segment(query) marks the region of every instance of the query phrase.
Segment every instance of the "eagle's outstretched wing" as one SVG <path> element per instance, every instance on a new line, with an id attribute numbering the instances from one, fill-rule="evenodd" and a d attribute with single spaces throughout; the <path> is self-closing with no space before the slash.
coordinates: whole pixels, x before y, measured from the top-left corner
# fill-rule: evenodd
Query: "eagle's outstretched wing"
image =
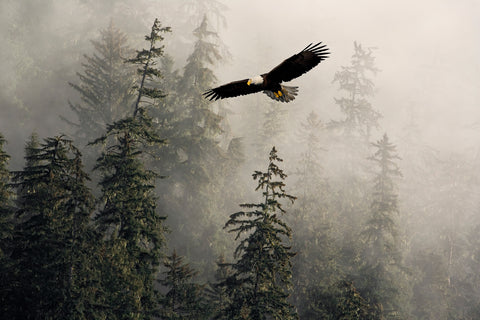
<path id="1" fill-rule="evenodd" d="M 236 81 L 211 89 L 206 92 L 202 94 L 211 101 L 225 98 L 234 97 L 241 95 L 244 95 L 258 92 L 264 90 L 260 87 L 251 85 L 251 86 L 247 85 L 248 79 Z"/>
<path id="2" fill-rule="evenodd" d="M 330 53 L 328 52 L 328 48 L 320 42 L 315 45 L 311 44 L 301 51 L 300 53 L 296 54 L 285 60 L 279 65 L 270 71 L 266 76 L 270 82 L 286 82 L 298 77 L 312 69 L 322 61 L 327 58 Z"/>

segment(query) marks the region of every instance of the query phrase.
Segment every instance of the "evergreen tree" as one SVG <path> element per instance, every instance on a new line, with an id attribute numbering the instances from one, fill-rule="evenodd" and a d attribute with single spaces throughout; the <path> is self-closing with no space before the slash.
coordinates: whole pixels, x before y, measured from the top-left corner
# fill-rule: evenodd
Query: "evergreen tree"
<path id="1" fill-rule="evenodd" d="M 9 156 L 4 150 L 4 145 L 6 141 L 0 133 L 0 313 L 7 314 L 10 307 L 8 300 L 9 293 L 11 289 L 11 279 L 9 276 L 9 269 L 11 265 L 10 253 L 12 244 L 14 221 L 13 193 L 9 185 L 10 179 L 10 173 L 7 168 Z"/>
<path id="2" fill-rule="evenodd" d="M 18 223 L 15 228 L 13 254 L 12 252 L 13 266 L 12 297 L 13 307 L 9 316 L 13 319 L 96 319 L 99 313 L 95 304 L 96 298 L 95 270 L 90 267 L 95 258 L 92 249 L 95 237 L 89 223 L 90 217 L 93 211 L 94 201 L 89 189 L 84 185 L 89 178 L 84 171 L 79 150 L 69 140 L 61 136 L 47 139 L 37 149 L 35 139 L 28 144 L 25 170 L 13 173 L 19 197 L 17 217 Z"/>
<path id="3" fill-rule="evenodd" d="M 287 199 L 293 202 L 296 198 L 286 193 L 284 181 L 286 174 L 278 167 L 277 163 L 283 161 L 277 155 L 275 147 L 270 151 L 268 168 L 266 172 L 255 171 L 253 175 L 254 180 L 258 180 L 257 190 L 261 190 L 265 200 L 260 203 L 252 203 L 242 204 L 241 208 L 252 209 L 254 211 L 242 211 L 232 214 L 224 228 L 230 228 L 229 232 L 235 232 L 237 241 L 244 233 L 248 236 L 241 240 L 235 251 L 235 257 L 239 259 L 232 265 L 233 275 L 226 280 L 224 284 L 232 298 L 232 304 L 226 309 L 225 319 L 250 319 L 254 320 L 267 319 L 297 319 L 298 317 L 293 306 L 287 302 L 291 285 L 292 266 L 290 260 L 295 255 L 284 241 L 291 238 L 292 229 L 279 217 L 285 213 L 280 200 Z"/>
<path id="4" fill-rule="evenodd" d="M 210 283 L 208 287 L 206 288 L 212 312 L 213 319 L 224 319 L 224 315 L 226 314 L 228 307 L 232 302 L 231 298 L 225 285 L 226 281 L 233 276 L 233 271 L 230 263 L 228 263 L 222 254 L 216 261 L 217 265 L 217 269 L 215 273 L 214 279 L 215 283 Z"/>
<path id="5" fill-rule="evenodd" d="M 314 298 L 310 298 L 311 304 L 304 315 L 304 319 L 344 320 L 369 320 L 373 319 L 373 315 L 367 302 L 360 294 L 352 282 L 343 280 L 341 280 L 327 288 L 314 288 L 309 294 Z"/>
<path id="6" fill-rule="evenodd" d="M 194 32 L 196 39 L 193 51 L 188 58 L 177 87 L 174 113 L 168 114 L 166 119 L 161 114 L 158 118 L 161 123 L 166 121 L 169 145 L 159 151 L 159 158 L 168 162 L 162 165 L 167 167 L 168 183 L 162 190 L 161 201 L 168 208 L 170 225 L 175 229 L 182 230 L 184 234 L 172 234 L 170 240 L 176 248 L 201 264 L 201 271 L 213 270 L 215 257 L 220 250 L 218 242 L 219 218 L 213 215 L 220 211 L 219 206 L 225 196 L 220 191 L 225 178 L 230 176 L 233 169 L 229 166 L 229 155 L 220 145 L 222 131 L 221 124 L 222 119 L 209 101 L 203 98 L 202 93 L 215 82 L 215 76 L 210 67 L 221 58 L 214 41 L 218 38 L 216 33 L 209 30 L 206 17 Z M 199 246 L 205 242 L 205 238 L 209 246 Z"/>
<path id="7" fill-rule="evenodd" d="M 346 97 L 335 99 L 336 104 L 338 104 L 342 113 L 344 114 L 344 119 L 339 121 L 332 121 L 330 124 L 331 127 L 338 130 L 348 139 L 361 139 L 368 144 L 372 129 L 378 127 L 378 120 L 381 116 L 378 111 L 374 110 L 371 104 L 366 98 L 374 94 L 374 82 L 368 78 L 369 74 L 375 75 L 379 70 L 375 65 L 375 58 L 373 57 L 371 49 L 365 49 L 358 43 L 354 41 L 354 53 L 351 60 L 351 65 L 346 67 L 342 67 L 342 70 L 336 73 L 333 82 L 338 82 L 341 90 L 346 91 Z"/>
<path id="8" fill-rule="evenodd" d="M 162 308 L 160 314 L 160 319 L 170 320 L 177 319 L 197 319 L 199 320 L 208 318 L 208 307 L 205 300 L 202 295 L 204 291 L 204 287 L 192 281 L 197 273 L 187 264 L 183 262 L 183 257 L 177 255 L 175 251 L 169 256 L 165 258 L 164 265 L 166 269 L 164 273 L 165 277 L 158 282 L 168 290 L 160 303 Z"/>
<path id="9" fill-rule="evenodd" d="M 344 97 L 334 99 L 341 111 L 343 119 L 329 122 L 327 126 L 331 131 L 335 144 L 331 144 L 328 154 L 332 156 L 333 165 L 329 167 L 333 172 L 331 183 L 337 189 L 330 204 L 332 212 L 337 212 L 335 225 L 341 226 L 341 233 L 338 237 L 341 241 L 341 250 L 337 256 L 338 261 L 346 274 L 355 273 L 355 266 L 351 263 L 358 260 L 361 249 L 357 236 L 360 228 L 367 218 L 369 208 L 368 189 L 364 186 L 368 185 L 368 164 L 366 160 L 370 153 L 371 146 L 370 141 L 371 131 L 378 126 L 379 112 L 375 110 L 367 99 L 374 94 L 374 84 L 370 77 L 378 72 L 373 54 L 372 49 L 365 49 L 362 45 L 355 42 L 350 66 L 343 66 L 335 75 L 333 82 L 339 84 L 339 89 L 344 93 Z"/>
<path id="10" fill-rule="evenodd" d="M 157 47 L 157 42 L 162 40 L 161 32 L 168 32 L 170 28 L 162 28 L 160 22 L 156 19 L 152 27 L 150 35 L 146 36 L 150 48 L 137 51 L 137 56 L 129 61 L 139 65 L 140 82 L 137 88 L 138 95 L 131 115 L 108 125 L 106 134 L 94 142 L 106 144 L 106 148 L 97 162 L 95 169 L 102 173 L 101 187 L 102 193 L 103 207 L 96 217 L 95 221 L 106 240 L 105 267 L 103 281 L 103 287 L 108 289 L 106 301 L 109 311 L 108 318 L 117 319 L 150 319 L 157 313 L 157 294 L 154 286 L 154 282 L 162 255 L 161 250 L 165 242 L 164 235 L 163 218 L 156 211 L 156 198 L 154 194 L 154 180 L 159 175 L 145 168 L 142 159 L 146 147 L 165 143 L 155 131 L 152 119 L 147 113 L 146 106 L 155 106 L 157 99 L 163 96 L 162 92 L 154 86 L 156 78 L 160 76 L 160 71 L 154 67 L 156 59 L 163 53 L 163 47 Z"/>
<path id="11" fill-rule="evenodd" d="M 8 249 L 7 243 L 11 241 L 13 230 L 13 218 L 14 210 L 12 202 L 12 191 L 9 185 L 10 179 L 10 173 L 7 167 L 10 156 L 4 151 L 4 146 L 6 141 L 0 133 L 0 262 L 6 257 Z M 2 267 L 3 263 L 0 263 Z"/>
<path id="12" fill-rule="evenodd" d="M 107 29 L 100 31 L 101 36 L 100 40 L 91 41 L 96 52 L 91 56 L 84 55 L 85 61 L 82 65 L 84 73 L 77 73 L 79 84 L 69 83 L 80 95 L 82 103 L 70 103 L 70 107 L 77 115 L 78 123 L 68 122 L 74 124 L 76 128 L 74 135 L 76 142 L 83 146 L 104 134 L 107 125 L 124 117 L 131 112 L 132 105 L 136 94 L 132 88 L 135 82 L 135 70 L 129 65 L 124 63 L 126 58 L 132 51 L 127 44 L 127 36 L 110 23 Z"/>
<path id="13" fill-rule="evenodd" d="M 396 147 L 390 142 L 386 133 L 381 140 L 373 144 L 377 151 L 370 159 L 377 164 L 379 170 L 375 177 L 369 218 L 362 234 L 366 247 L 362 255 L 363 264 L 360 268 L 359 290 L 369 302 L 374 311 L 376 319 L 395 319 L 406 316 L 405 304 L 401 297 L 406 293 L 403 264 L 400 249 L 400 241 L 397 224 L 398 204 L 395 180 L 401 173 L 395 161 L 400 158 L 396 155 Z"/>

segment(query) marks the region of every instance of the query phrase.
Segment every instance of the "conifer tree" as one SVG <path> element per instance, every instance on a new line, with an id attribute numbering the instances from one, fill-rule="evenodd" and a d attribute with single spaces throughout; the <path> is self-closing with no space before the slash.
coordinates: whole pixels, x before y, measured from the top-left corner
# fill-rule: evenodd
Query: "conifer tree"
<path id="1" fill-rule="evenodd" d="M 183 257 L 178 256 L 174 250 L 171 255 L 166 257 L 164 264 L 166 271 L 163 272 L 165 276 L 159 282 L 167 291 L 160 302 L 161 308 L 160 315 L 160 319 L 170 320 L 177 319 L 208 319 L 208 308 L 206 301 L 203 297 L 204 287 L 193 282 L 193 279 L 198 273 L 192 269 L 189 264 L 183 262 Z"/>
<path id="2" fill-rule="evenodd" d="M 366 246 L 362 256 L 363 264 L 360 268 L 359 290 L 369 303 L 378 319 L 396 319 L 405 315 L 405 303 L 402 303 L 402 296 L 405 292 L 404 272 L 400 250 L 400 239 L 396 220 L 399 213 L 395 179 L 402 175 L 395 160 L 400 159 L 396 153 L 396 148 L 389 140 L 386 134 L 374 145 L 376 152 L 370 159 L 377 165 L 378 171 L 375 177 L 369 217 L 362 235 Z"/>
<path id="3" fill-rule="evenodd" d="M 302 124 L 300 135 L 300 143 L 304 148 L 301 153 L 296 174 L 297 179 L 294 184 L 295 192 L 299 196 L 294 213 L 288 220 L 290 224 L 297 232 L 293 242 L 293 247 L 300 253 L 295 257 L 293 270 L 294 280 L 294 304 L 298 308 L 300 317 L 308 317 L 309 311 L 313 305 L 317 306 L 323 304 L 318 299 L 330 299 L 334 292 L 330 292 L 335 282 L 342 278 L 336 255 L 339 253 L 335 245 L 333 230 L 332 226 L 334 221 L 329 215 L 330 187 L 323 173 L 322 160 L 323 156 L 321 143 L 322 137 L 326 132 L 323 124 L 316 113 L 312 112 L 308 116 L 306 122 Z"/>
<path id="4" fill-rule="evenodd" d="M 48 318 L 63 319 L 94 319 L 100 314 L 95 305 L 95 271 L 89 267 L 95 258 L 92 250 L 94 235 L 89 223 L 94 205 L 94 201 L 89 189 L 84 185 L 89 178 L 84 171 L 79 150 L 67 138 L 59 137 L 49 138 L 37 147 L 34 139 L 28 145 L 25 170 L 14 173 L 14 180 L 19 196 L 17 217 L 18 223 L 15 228 L 14 245 L 12 256 L 13 262 L 13 298 L 12 319 Z"/>
<path id="5" fill-rule="evenodd" d="M 292 237 L 292 229 L 280 218 L 285 212 L 280 201 L 286 199 L 293 202 L 296 198 L 286 193 L 284 181 L 286 174 L 278 167 L 277 163 L 283 161 L 277 156 L 277 152 L 274 146 L 269 155 L 269 164 L 266 172 L 255 171 L 253 175 L 254 180 L 258 180 L 257 190 L 261 190 L 264 198 L 263 202 L 242 204 L 241 207 L 253 211 L 242 211 L 232 214 L 224 227 L 235 233 L 237 241 L 244 234 L 248 235 L 241 240 L 235 251 L 235 256 L 238 260 L 232 264 L 233 275 L 226 280 L 224 284 L 232 298 L 232 303 L 226 310 L 224 319 L 250 319 L 254 320 L 273 319 L 297 319 L 298 317 L 294 308 L 288 301 L 289 291 L 291 287 L 291 273 L 292 266 L 290 260 L 295 254 L 285 242 Z"/>
<path id="6" fill-rule="evenodd" d="M 369 74 L 375 75 L 379 70 L 375 65 L 375 60 L 371 49 L 364 49 L 361 44 L 354 42 L 354 53 L 351 60 L 351 65 L 346 67 L 342 67 L 342 70 L 336 73 L 333 82 L 338 82 L 340 89 L 346 91 L 346 96 L 335 100 L 344 116 L 344 119 L 337 121 L 332 121 L 329 126 L 340 131 L 348 139 L 359 139 L 365 143 L 369 143 L 372 128 L 378 127 L 378 119 L 382 116 L 372 106 L 366 98 L 374 94 L 374 82 L 369 78 Z"/>
<path id="7" fill-rule="evenodd" d="M 226 281 L 233 276 L 233 271 L 230 263 L 228 263 L 222 254 L 216 261 L 217 267 L 214 278 L 214 283 L 210 283 L 206 289 L 208 294 L 208 297 L 212 311 L 212 315 L 213 319 L 224 319 L 224 316 L 227 312 L 228 307 L 232 302 L 231 298 L 225 285 Z"/>
<path id="8" fill-rule="evenodd" d="M 374 93 L 374 85 L 372 78 L 378 71 L 372 49 L 366 49 L 360 44 L 354 41 L 354 52 L 352 56 L 350 65 L 344 66 L 335 74 L 333 82 L 339 84 L 339 89 L 344 93 L 343 97 L 334 99 L 342 114 L 342 119 L 330 122 L 326 125 L 331 131 L 336 142 L 332 145 L 330 154 L 333 158 L 335 165 L 331 167 L 334 171 L 332 185 L 336 185 L 338 190 L 331 202 L 331 210 L 338 213 L 336 217 L 336 224 L 341 226 L 342 234 L 338 236 L 342 242 L 340 252 L 337 256 L 346 273 L 355 273 L 354 267 L 351 262 L 358 259 L 361 249 L 357 237 L 360 227 L 364 223 L 369 207 L 369 203 L 367 199 L 368 169 L 367 159 L 371 152 L 370 136 L 372 130 L 378 127 L 379 112 L 375 110 L 369 100 Z"/>
<path id="9" fill-rule="evenodd" d="M 219 36 L 208 28 L 208 19 L 204 18 L 199 27 L 194 30 L 195 42 L 193 51 L 188 58 L 181 77 L 178 81 L 176 103 L 172 121 L 167 124 L 169 145 L 160 150 L 160 159 L 167 159 L 169 182 L 162 196 L 162 202 L 168 207 L 168 211 L 172 213 L 169 218 L 170 225 L 177 229 L 184 230 L 183 234 L 172 234 L 170 240 L 175 247 L 188 255 L 190 259 L 198 261 L 202 264 L 201 271 L 213 270 L 215 257 L 219 251 L 215 239 L 221 226 L 214 214 L 220 211 L 218 207 L 222 200 L 220 189 L 225 178 L 233 169 L 227 167 L 229 154 L 222 148 L 219 142 L 222 132 L 221 123 L 222 119 L 209 101 L 203 98 L 202 93 L 215 82 L 215 75 L 210 67 L 222 58 L 215 43 Z M 209 245 L 199 245 L 205 243 L 199 239 L 207 239 Z"/>
<path id="10" fill-rule="evenodd" d="M 9 275 L 9 270 L 11 263 L 10 254 L 12 243 L 14 220 L 14 216 L 13 198 L 12 200 L 13 193 L 9 185 L 10 179 L 10 173 L 7 168 L 9 156 L 4 150 L 4 145 L 6 141 L 0 133 L 0 313 L 7 314 L 10 307 L 11 307 L 8 301 L 11 290 L 11 278 Z"/>
<path id="11" fill-rule="evenodd" d="M 14 210 L 12 202 L 12 191 L 9 186 L 10 178 L 10 173 L 7 167 L 10 156 L 4 151 L 4 146 L 6 141 L 1 133 L 0 135 L 0 261 L 7 256 L 7 244 L 11 239 L 13 231 L 13 216 Z"/>
<path id="12" fill-rule="evenodd" d="M 127 44 L 127 36 L 111 23 L 107 28 L 100 31 L 101 36 L 99 40 L 91 41 L 96 52 L 91 56 L 83 55 L 86 62 L 82 63 L 83 73 L 77 73 L 79 84 L 69 83 L 80 95 L 81 103 L 70 103 L 70 108 L 77 114 L 78 122 L 70 121 L 77 128 L 74 134 L 76 142 L 83 146 L 104 134 L 106 126 L 130 114 L 136 96 L 133 87 L 135 80 L 135 71 L 130 64 L 125 64 L 125 60 L 133 51 Z"/>
<path id="13" fill-rule="evenodd" d="M 104 271 L 103 286 L 109 290 L 106 301 L 109 311 L 108 317 L 114 319 L 151 319 L 157 313 L 157 294 L 154 287 L 155 279 L 162 255 L 161 250 L 164 244 L 164 234 L 163 219 L 156 210 L 156 198 L 154 194 L 154 180 L 158 175 L 144 166 L 143 155 L 147 147 L 165 143 L 156 132 L 152 119 L 147 113 L 147 107 L 155 106 L 157 99 L 164 95 L 155 85 L 155 79 L 160 76 L 160 71 L 155 67 L 156 59 L 163 53 L 163 46 L 158 46 L 157 42 L 163 40 L 161 33 L 171 30 L 162 26 L 156 18 L 149 35 L 144 37 L 149 44 L 149 49 L 138 50 L 136 57 L 128 61 L 139 66 L 138 71 L 140 78 L 137 88 L 138 93 L 135 103 L 130 111 L 130 115 L 107 126 L 107 133 L 94 142 L 103 143 L 107 146 L 94 168 L 102 173 L 101 187 L 102 191 L 103 208 L 96 217 L 96 223 L 107 241 L 107 252 L 104 258 L 107 263 Z"/>

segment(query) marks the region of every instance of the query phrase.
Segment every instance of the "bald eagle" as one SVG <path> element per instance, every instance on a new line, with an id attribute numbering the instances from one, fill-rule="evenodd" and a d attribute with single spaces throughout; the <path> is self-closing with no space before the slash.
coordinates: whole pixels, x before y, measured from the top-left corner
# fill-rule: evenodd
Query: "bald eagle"
<path id="1" fill-rule="evenodd" d="M 274 100 L 284 102 L 289 102 L 295 99 L 298 91 L 298 87 L 285 86 L 280 83 L 286 82 L 298 77 L 312 69 L 329 56 L 328 48 L 320 42 L 314 45 L 310 44 L 300 52 L 283 61 L 282 63 L 267 73 L 255 76 L 251 78 L 232 82 L 212 89 L 204 93 L 205 98 L 211 101 L 225 98 L 234 97 L 241 95 L 245 95 L 262 91 Z"/>

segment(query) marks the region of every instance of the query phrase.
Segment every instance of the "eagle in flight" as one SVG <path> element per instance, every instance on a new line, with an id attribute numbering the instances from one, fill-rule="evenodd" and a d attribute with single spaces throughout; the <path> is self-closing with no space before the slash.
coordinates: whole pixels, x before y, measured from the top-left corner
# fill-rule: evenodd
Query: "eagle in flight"
<path id="1" fill-rule="evenodd" d="M 285 86 L 280 83 L 287 82 L 302 75 L 316 66 L 329 56 L 328 48 L 320 42 L 314 45 L 310 44 L 300 52 L 283 61 L 282 63 L 267 73 L 247 79 L 232 82 L 207 91 L 203 95 L 211 101 L 226 98 L 235 97 L 241 95 L 245 95 L 262 91 L 274 100 L 284 102 L 289 102 L 295 99 L 299 87 Z"/>

